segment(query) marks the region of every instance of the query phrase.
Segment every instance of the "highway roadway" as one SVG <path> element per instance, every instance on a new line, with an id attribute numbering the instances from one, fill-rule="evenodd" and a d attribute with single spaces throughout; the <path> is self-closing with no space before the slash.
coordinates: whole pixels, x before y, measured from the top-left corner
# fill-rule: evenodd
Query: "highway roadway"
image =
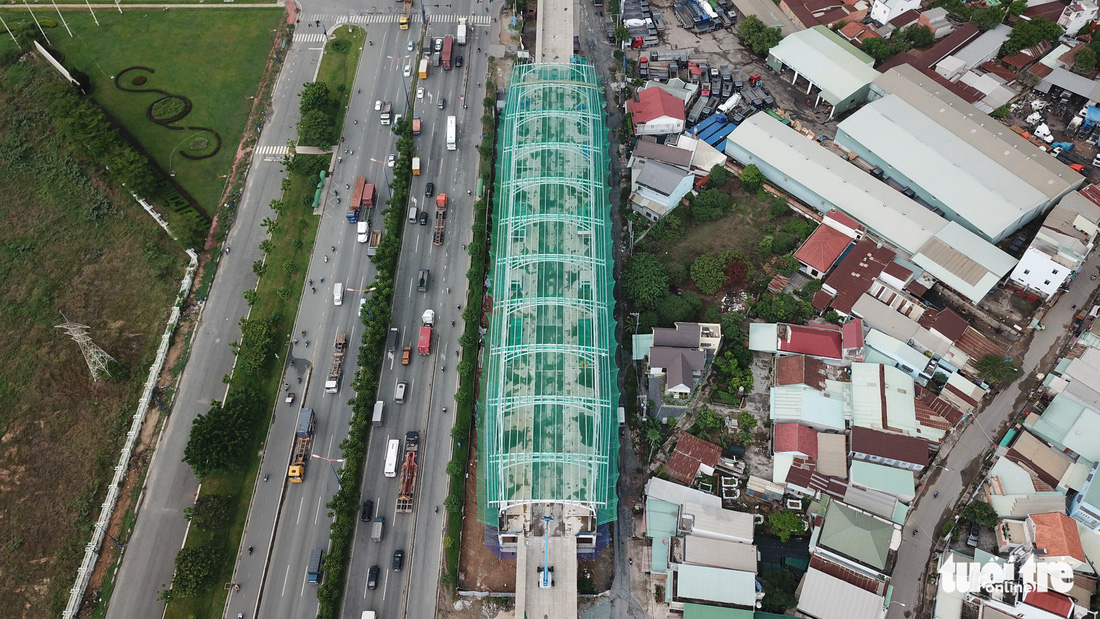
<path id="1" fill-rule="evenodd" d="M 138 517 L 131 538 L 126 546 L 107 614 L 109 618 L 160 617 L 165 607 L 157 595 L 172 582 L 175 555 L 184 542 L 188 523 L 183 517 L 183 509 L 192 506 L 200 485 L 189 467 L 181 461 L 194 417 L 209 410 L 211 400 L 222 400 L 227 390 L 220 377 L 232 371 L 235 359 L 228 344 L 240 339 L 239 319 L 250 313 L 241 292 L 255 287 L 257 278 L 252 269 L 253 262 L 264 257 L 258 246 L 268 235 L 259 223 L 272 213 L 267 204 L 281 197 L 282 166 L 276 162 L 264 163 L 262 156 L 255 156 L 227 243 L 232 252 L 223 256 L 192 340 L 188 368 L 182 375 L 171 415 L 167 418 L 151 462 L 138 507 Z M 298 93 L 303 83 L 314 80 L 321 45 L 294 45 L 289 48 L 273 96 L 273 102 L 259 144 L 283 146 L 295 138 L 298 118 Z M 277 495 L 263 492 L 257 496 L 268 509 L 277 505 Z"/>
<path id="2" fill-rule="evenodd" d="M 358 618 L 363 610 L 375 610 L 388 617 L 408 616 L 433 617 L 441 556 L 443 514 L 434 509 L 445 497 L 457 376 L 454 372 L 469 261 L 465 250 L 473 220 L 471 195 L 476 182 L 480 108 L 462 109 L 465 70 L 485 70 L 486 58 L 450 72 L 431 66 L 428 79 L 417 85 L 417 54 L 423 33 L 426 48 L 434 38 L 454 33 L 457 20 L 433 24 L 429 13 L 429 26 L 400 30 L 395 23 L 366 23 L 368 43 L 359 67 L 343 133 L 346 152 L 333 173 L 309 274 L 318 290 L 304 296 L 294 333 L 311 344 L 294 346 L 295 363 L 286 380 L 296 390 L 298 373 L 303 374 L 303 398 L 279 413 L 269 435 L 271 463 L 263 468 L 274 477 L 257 495 L 243 545 L 256 548 L 252 556 L 243 553 L 235 581 L 242 583 L 242 591 L 232 594 L 226 616 L 313 618 L 317 612 L 316 589 L 306 584 L 305 572 L 310 552 L 316 548 L 328 549 L 331 515 L 325 506 L 339 486 L 334 470 L 340 463 L 313 459 L 302 484 L 285 484 L 284 462 L 290 449 L 297 406 L 311 407 L 318 418 L 313 450 L 315 457 L 338 460 L 352 412 L 347 403 L 354 360 L 348 365 L 339 394 L 324 394 L 322 387 L 331 362 L 331 345 L 337 333 L 349 334 L 348 360 L 357 359 L 362 326 L 358 303 L 376 273 L 332 191 L 348 196 L 347 186 L 360 174 L 379 186 L 379 202 L 387 201 L 393 170 L 385 162 L 395 150 L 396 135 L 379 121 L 375 100 L 393 101 L 394 112 L 407 115 L 411 103 L 424 128 L 415 141 L 423 172 L 412 183 L 411 205 L 429 210 L 429 224 L 411 223 L 402 215 L 400 230 L 384 230 L 384 234 L 403 234 L 393 314 L 401 344 L 387 355 L 380 380 L 380 398 L 386 402 L 384 423 L 372 431 L 361 495 L 374 501 L 376 514 L 385 517 L 383 541 L 370 541 L 370 523 L 359 523 L 347 582 L 344 616 Z M 401 438 L 411 429 L 421 432 L 420 462 L 413 514 L 395 514 L 398 479 L 382 475 L 387 441 Z M 450 198 L 443 246 L 432 244 L 435 197 L 424 195 L 428 181 Z M 431 356 L 416 355 L 416 337 L 425 308 L 437 312 Z M 449 114 L 458 117 L 458 151 L 446 151 L 446 118 Z M 420 268 L 431 269 L 430 284 L 427 292 L 417 292 L 416 279 Z M 382 568 L 377 590 L 367 590 L 367 573 L 372 564 Z M 340 281 L 348 290 L 340 307 L 333 305 L 332 286 Z M 398 380 L 409 382 L 404 404 L 392 401 Z M 306 14 L 302 23 L 314 19 L 327 25 L 341 21 L 340 16 Z M 395 549 L 407 554 L 403 571 L 390 569 Z M 431 596 L 409 596 L 411 582 L 430 587 Z M 400 349 L 408 344 L 414 351 L 410 366 L 400 365 Z M 383 217 L 376 209 L 371 216 L 372 229 L 381 229 Z M 453 52 L 475 60 L 469 45 Z M 447 99 L 446 110 L 437 109 L 441 96 Z M 424 86 L 423 99 L 416 98 L 418 86 Z M 480 77 L 466 87 L 473 92 Z M 403 77 L 406 65 L 414 74 Z"/>

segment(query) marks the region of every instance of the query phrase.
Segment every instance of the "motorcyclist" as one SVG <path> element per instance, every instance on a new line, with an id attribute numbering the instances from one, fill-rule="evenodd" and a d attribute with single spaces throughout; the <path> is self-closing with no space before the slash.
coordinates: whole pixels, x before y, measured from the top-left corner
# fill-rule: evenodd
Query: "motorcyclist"
<path id="1" fill-rule="evenodd" d="M 247 551 L 249 555 L 253 554 L 254 547 L 250 545 L 247 550 Z"/>

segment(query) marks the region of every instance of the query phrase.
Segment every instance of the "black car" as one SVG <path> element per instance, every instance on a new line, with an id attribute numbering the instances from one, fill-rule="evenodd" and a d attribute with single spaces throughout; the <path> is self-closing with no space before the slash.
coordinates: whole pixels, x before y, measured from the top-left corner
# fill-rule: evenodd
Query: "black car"
<path id="1" fill-rule="evenodd" d="M 443 110 L 445 109 L 446 103 L 446 98 L 444 97 L 440 97 L 438 101 L 438 109 Z"/>
<path id="2" fill-rule="evenodd" d="M 420 211 L 418 221 L 419 225 L 426 225 L 428 222 L 428 214 L 424 211 Z"/>
<path id="3" fill-rule="evenodd" d="M 368 576 L 367 586 L 369 590 L 373 590 L 377 589 L 378 581 L 380 570 L 379 566 L 375 565 L 369 569 Z"/>
<path id="4" fill-rule="evenodd" d="M 393 557 L 392 566 L 394 571 L 401 571 L 403 566 L 404 556 L 404 550 L 395 550 Z"/>
<path id="5" fill-rule="evenodd" d="M 426 185 L 426 191 L 425 196 L 428 197 L 432 197 L 434 194 L 434 183 L 429 181 Z"/>
<path id="6" fill-rule="evenodd" d="M 373 513 L 373 501 L 368 499 L 363 501 L 361 511 L 361 522 L 368 522 L 371 520 Z"/>
<path id="7" fill-rule="evenodd" d="M 463 66 L 463 56 L 460 55 L 455 57 L 455 67 L 460 68 Z"/>

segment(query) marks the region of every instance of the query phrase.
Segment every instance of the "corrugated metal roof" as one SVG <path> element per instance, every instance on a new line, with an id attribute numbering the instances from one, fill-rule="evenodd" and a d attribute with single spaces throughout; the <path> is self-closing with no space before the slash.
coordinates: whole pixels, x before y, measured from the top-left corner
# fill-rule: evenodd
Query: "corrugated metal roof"
<path id="1" fill-rule="evenodd" d="M 928 363 L 929 359 L 924 355 L 911 347 L 905 342 L 876 329 L 872 329 L 866 338 L 867 345 L 876 349 L 890 357 L 895 364 L 899 362 L 913 370 L 922 371 Z"/>
<path id="2" fill-rule="evenodd" d="M 819 87 L 823 98 L 833 105 L 844 101 L 872 83 L 880 75 L 873 67 L 873 59 L 824 26 L 819 25 L 809 29 L 796 32 L 785 37 L 769 51 L 769 55 L 796 69 L 799 74 Z"/>
<path id="3" fill-rule="evenodd" d="M 912 255 L 948 222 L 944 219 L 821 146 L 766 114 L 754 114 L 730 134 L 726 149 L 728 154 L 744 164 L 760 164 L 766 176 L 772 167 L 785 178 L 768 178 L 783 187 L 795 182 L 819 196 L 819 200 L 809 205 L 820 211 L 837 208 L 863 223 L 886 240 Z"/>
<path id="4" fill-rule="evenodd" d="M 838 501 L 832 501 L 827 509 L 824 524 L 818 540 L 818 544 L 879 570 L 885 569 L 889 555 L 891 542 L 895 529 L 893 524 L 851 508 Z"/>
<path id="5" fill-rule="evenodd" d="M 769 417 L 776 422 L 802 422 L 816 427 L 843 430 L 845 426 L 843 402 L 815 389 L 801 385 L 788 385 L 771 388 Z"/>
<path id="6" fill-rule="evenodd" d="M 1018 221 L 1044 205 L 1048 199 L 1042 192 L 972 144 L 978 132 L 957 134 L 939 122 L 940 116 L 930 117 L 900 97 L 890 94 L 865 106 L 839 124 L 838 142 L 847 147 L 852 146 L 846 136 L 889 164 L 892 176 L 895 170 L 983 233 L 988 239 L 999 239 L 1014 229 Z"/>
<path id="7" fill-rule="evenodd" d="M 683 541 L 684 554 L 683 558 L 685 562 L 695 564 L 751 572 L 755 572 L 757 567 L 757 553 L 755 545 L 704 538 L 692 535 L 686 535 Z"/>
<path id="8" fill-rule="evenodd" d="M 914 399 L 915 391 L 913 379 L 895 368 L 879 364 L 861 363 L 852 363 L 852 393 L 853 405 L 852 424 L 872 428 L 886 428 L 912 435 L 916 435 L 917 423 Z"/>
<path id="9" fill-rule="evenodd" d="M 1095 440 L 1095 428 L 1100 427 L 1100 414 L 1070 394 L 1063 392 L 1054 398 L 1031 429 L 1038 436 L 1059 449 L 1070 449 L 1090 461 L 1100 461 L 1100 441 Z"/>
<path id="10" fill-rule="evenodd" d="M 678 505 L 689 502 L 701 505 L 716 507 L 721 507 L 721 498 L 715 495 L 706 493 L 689 487 L 655 477 L 651 477 L 646 481 L 645 492 L 646 496 Z"/>
<path id="11" fill-rule="evenodd" d="M 883 614 L 884 598 L 843 581 L 818 570 L 811 568 L 806 574 L 801 584 L 801 593 L 797 607 L 799 611 L 820 619 L 880 619 Z"/>
<path id="12" fill-rule="evenodd" d="M 685 503 L 681 509 L 679 529 L 696 536 L 719 540 L 736 541 L 747 543 L 752 543 L 754 533 L 753 514 L 723 509 L 719 507 L 707 506 L 690 503 Z"/>
<path id="13" fill-rule="evenodd" d="M 977 303 L 996 285 L 999 280 L 1011 271 L 1018 261 L 955 222 L 950 222 L 938 232 L 913 256 L 913 261 L 942 282 Z"/>
<path id="14" fill-rule="evenodd" d="M 850 468 L 851 482 L 870 489 L 878 490 L 895 496 L 902 500 L 910 500 L 914 495 L 915 479 L 912 471 L 863 461 L 852 461 Z"/>
<path id="15" fill-rule="evenodd" d="M 655 574 L 662 574 L 667 573 L 671 538 L 677 533 L 677 521 L 679 506 L 659 499 L 649 498 L 646 502 L 645 524 L 646 536 L 653 539 L 651 558 L 651 571 Z"/>
<path id="16" fill-rule="evenodd" d="M 683 599 L 701 600 L 752 607 L 756 604 L 755 573 L 684 564 L 679 566 L 676 586 L 675 597 Z"/>
<path id="17" fill-rule="evenodd" d="M 847 463 L 847 440 L 845 434 L 817 433 L 818 445 L 817 471 L 824 475 L 845 479 L 848 477 Z"/>
<path id="18" fill-rule="evenodd" d="M 738 609 L 734 609 L 691 603 L 684 604 L 683 615 L 684 619 L 754 619 L 754 612 L 750 610 Z M 760 613 L 755 614 L 756 619 L 760 619 Z"/>

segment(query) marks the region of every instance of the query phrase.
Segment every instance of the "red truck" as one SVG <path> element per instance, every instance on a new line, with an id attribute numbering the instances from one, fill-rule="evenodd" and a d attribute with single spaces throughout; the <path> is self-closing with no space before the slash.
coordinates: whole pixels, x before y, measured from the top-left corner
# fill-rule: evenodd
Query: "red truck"
<path id="1" fill-rule="evenodd" d="M 452 70 L 452 53 L 454 38 L 451 34 L 444 37 L 442 52 L 442 63 L 444 70 Z"/>
<path id="2" fill-rule="evenodd" d="M 360 206 L 366 183 L 366 178 L 361 176 L 356 179 L 354 190 L 348 205 L 347 215 L 346 215 L 348 223 L 357 223 L 359 218 Z"/>
<path id="3" fill-rule="evenodd" d="M 430 355 L 432 328 L 434 321 L 435 314 L 433 310 L 429 309 L 424 312 L 422 319 L 422 325 L 419 332 L 418 348 L 419 355 Z"/>

